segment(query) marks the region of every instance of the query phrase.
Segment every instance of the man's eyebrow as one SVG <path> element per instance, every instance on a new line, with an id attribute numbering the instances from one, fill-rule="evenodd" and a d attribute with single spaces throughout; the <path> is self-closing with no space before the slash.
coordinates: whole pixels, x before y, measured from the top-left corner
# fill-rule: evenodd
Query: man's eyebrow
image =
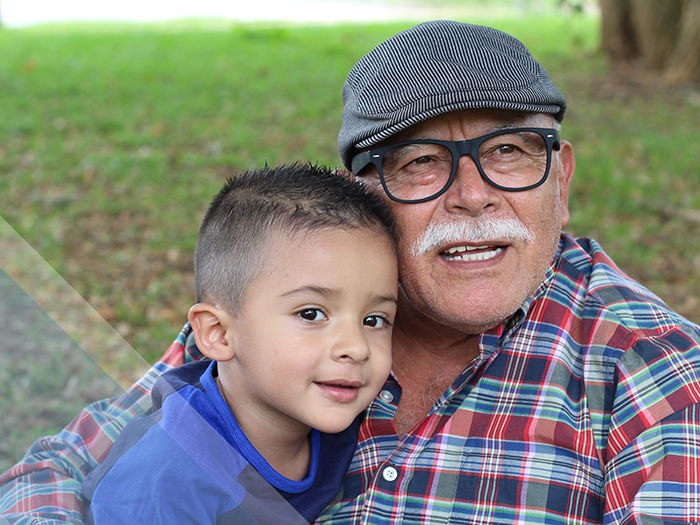
<path id="1" fill-rule="evenodd" d="M 314 285 L 304 285 L 299 287 L 281 294 L 281 297 L 284 297 L 298 295 L 306 293 L 310 293 L 320 295 L 326 297 L 336 297 L 341 294 L 340 290 Z"/>
<path id="2" fill-rule="evenodd" d="M 522 126 L 514 124 L 515 123 L 504 123 L 497 126 L 495 126 L 492 130 L 492 132 L 506 130 L 510 129 L 514 129 L 518 127 L 522 127 Z"/>

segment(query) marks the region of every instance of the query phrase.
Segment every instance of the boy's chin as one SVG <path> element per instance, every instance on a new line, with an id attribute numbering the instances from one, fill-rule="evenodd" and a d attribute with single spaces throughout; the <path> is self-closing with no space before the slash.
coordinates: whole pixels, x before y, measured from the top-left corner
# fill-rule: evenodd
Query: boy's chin
<path id="1" fill-rule="evenodd" d="M 352 424 L 356 417 L 357 416 L 345 418 L 335 418 L 334 421 L 326 421 L 312 425 L 312 427 L 321 432 L 329 434 L 333 434 L 342 432 L 348 428 Z"/>

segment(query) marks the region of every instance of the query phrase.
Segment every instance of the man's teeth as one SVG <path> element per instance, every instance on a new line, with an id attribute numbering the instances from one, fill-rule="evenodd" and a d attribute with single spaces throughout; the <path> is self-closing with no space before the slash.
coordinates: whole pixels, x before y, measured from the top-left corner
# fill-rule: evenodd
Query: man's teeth
<path id="1" fill-rule="evenodd" d="M 467 251 L 471 251 L 488 249 L 489 247 L 488 245 L 485 245 L 481 246 L 459 246 L 453 247 L 447 250 L 447 252 L 451 254 L 464 252 Z"/>
<path id="2" fill-rule="evenodd" d="M 453 247 L 447 250 L 447 254 L 444 256 L 447 261 L 466 261 L 470 262 L 475 261 L 483 261 L 495 257 L 503 251 L 503 247 L 497 247 L 493 248 L 489 246 L 486 245 L 482 246 L 459 246 Z M 479 250 L 487 250 L 485 251 L 477 251 Z"/>

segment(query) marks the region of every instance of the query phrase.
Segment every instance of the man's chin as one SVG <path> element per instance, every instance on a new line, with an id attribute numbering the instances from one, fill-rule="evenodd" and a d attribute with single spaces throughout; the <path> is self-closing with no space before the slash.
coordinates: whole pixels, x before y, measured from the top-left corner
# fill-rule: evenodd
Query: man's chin
<path id="1" fill-rule="evenodd" d="M 466 335 L 478 335 L 484 333 L 500 324 L 511 316 L 515 311 L 515 309 L 509 312 L 494 314 L 488 317 L 482 315 L 477 318 L 473 317 L 457 316 L 459 315 L 445 317 L 443 313 L 441 319 L 434 315 L 433 320 L 438 323 L 460 332 Z"/>

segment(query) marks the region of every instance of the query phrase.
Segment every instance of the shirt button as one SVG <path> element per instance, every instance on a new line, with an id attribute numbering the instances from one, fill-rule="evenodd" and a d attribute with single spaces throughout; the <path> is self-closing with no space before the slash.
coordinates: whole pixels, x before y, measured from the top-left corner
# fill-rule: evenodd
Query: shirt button
<path id="1" fill-rule="evenodd" d="M 388 390 L 383 390 L 379 393 L 379 397 L 384 401 L 388 403 L 392 402 L 394 398 L 393 394 Z"/>
<path id="2" fill-rule="evenodd" d="M 398 475 L 398 474 L 397 470 L 393 467 L 390 466 L 385 468 L 382 473 L 383 479 L 389 482 L 392 482 L 397 479 Z"/>

